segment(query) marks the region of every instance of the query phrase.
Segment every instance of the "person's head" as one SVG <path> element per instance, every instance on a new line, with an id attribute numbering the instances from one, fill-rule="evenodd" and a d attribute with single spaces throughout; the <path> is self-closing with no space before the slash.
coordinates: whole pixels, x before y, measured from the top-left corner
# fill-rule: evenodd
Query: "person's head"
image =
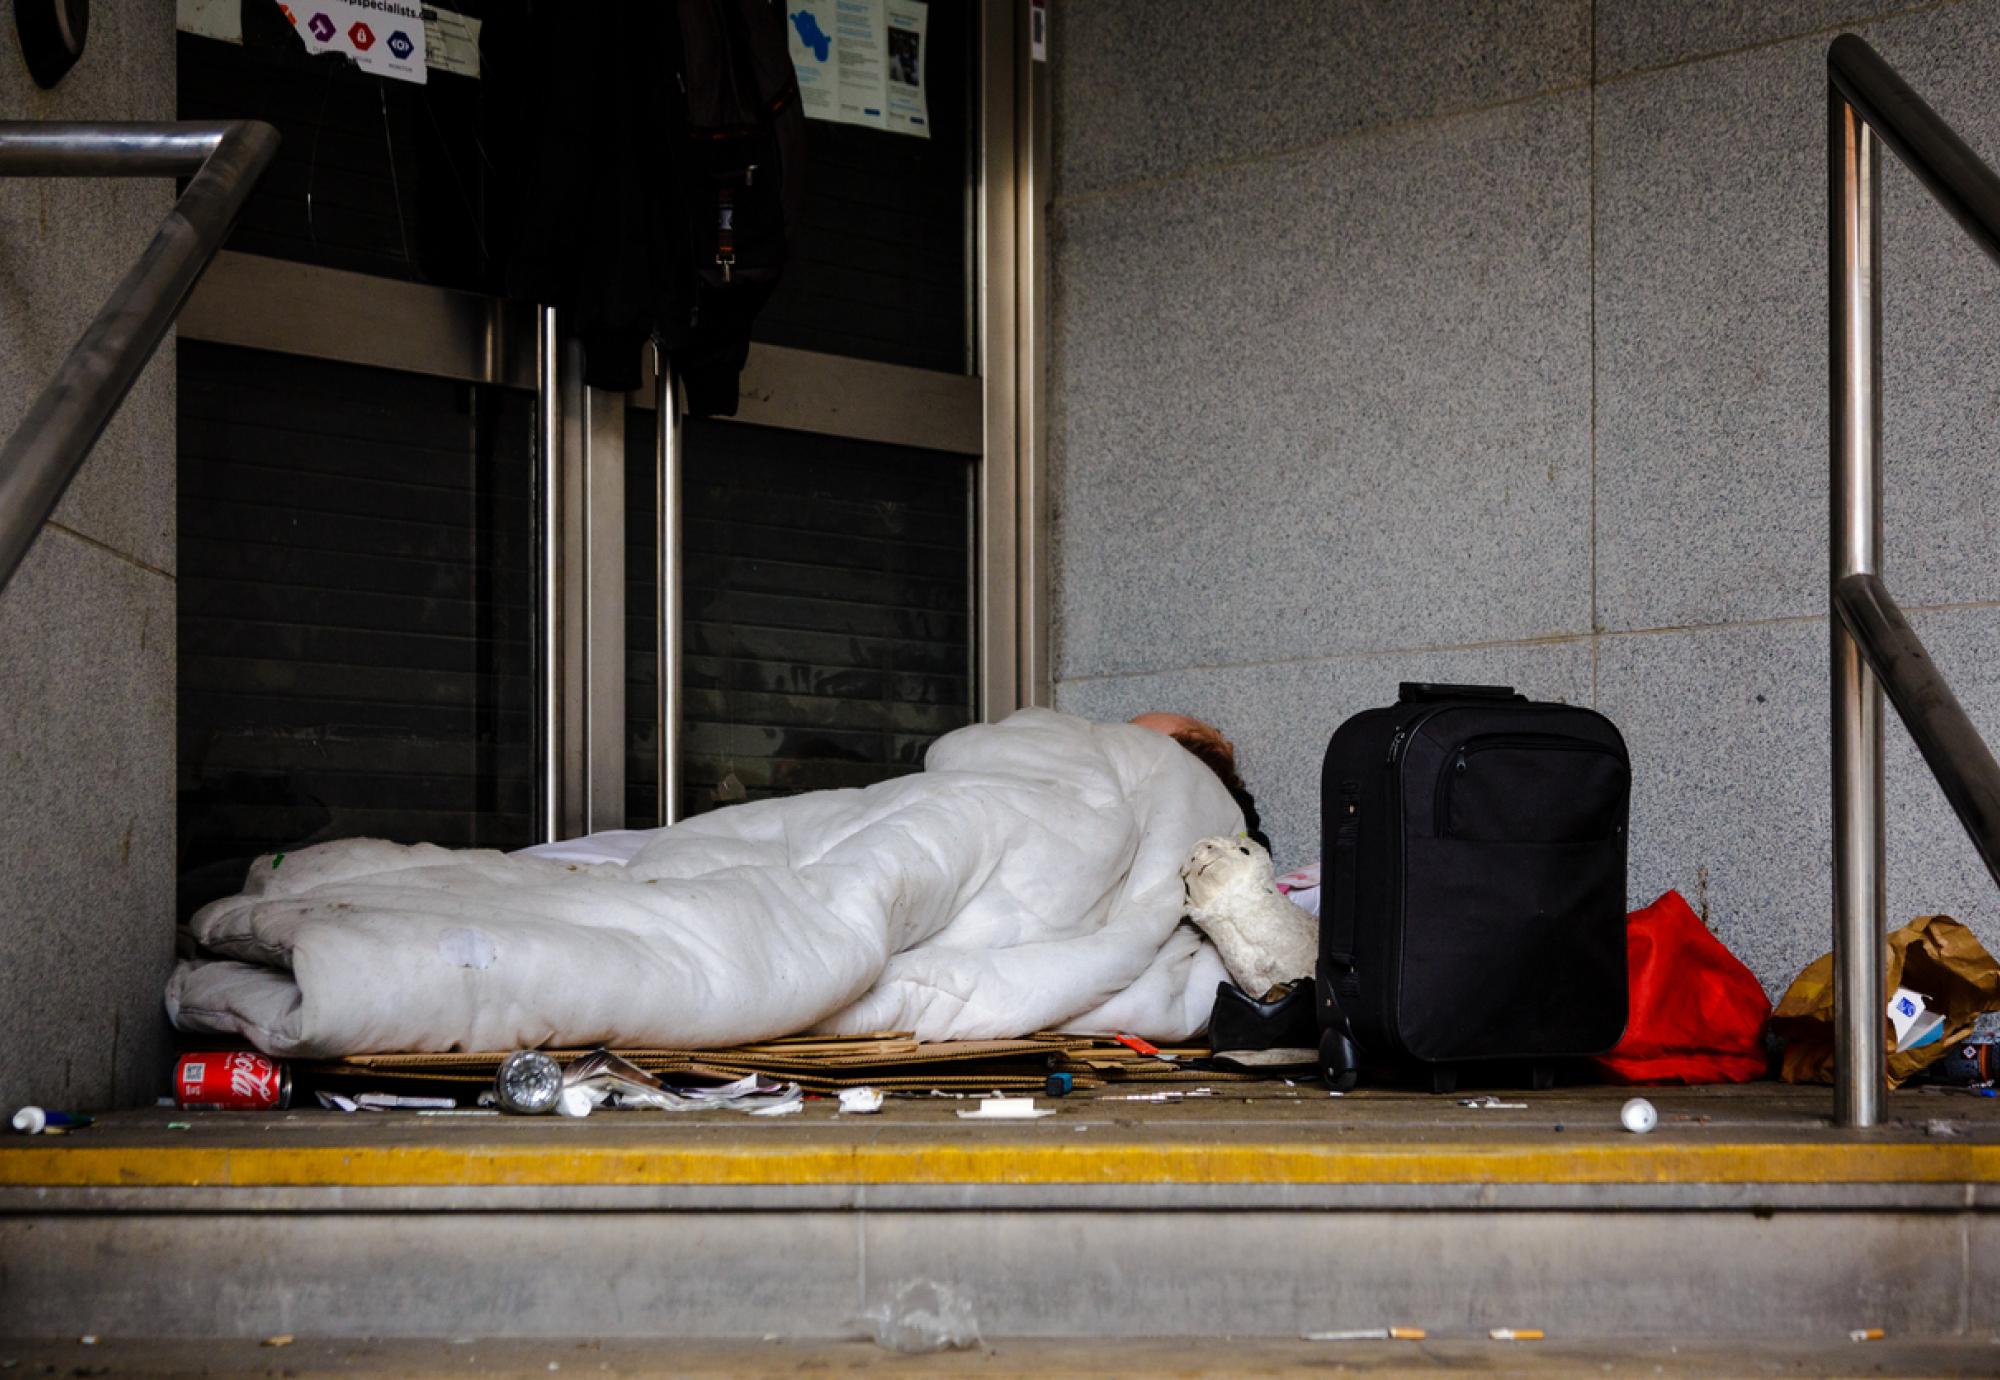
<path id="1" fill-rule="evenodd" d="M 1134 717 L 1130 723 L 1170 737 L 1211 769 L 1243 811 L 1247 835 L 1270 852 L 1270 842 L 1263 833 L 1253 797 L 1244 785 L 1238 772 L 1233 744 L 1211 725 L 1189 716 L 1165 712 L 1149 712 Z"/>

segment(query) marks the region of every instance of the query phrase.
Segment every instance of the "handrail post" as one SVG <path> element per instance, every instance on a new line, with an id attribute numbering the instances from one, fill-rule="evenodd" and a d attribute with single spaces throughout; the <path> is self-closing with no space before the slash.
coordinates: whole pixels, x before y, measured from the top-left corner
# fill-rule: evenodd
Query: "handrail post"
<path id="1" fill-rule="evenodd" d="M 657 541 L 655 621 L 656 625 L 658 822 L 662 827 L 676 823 L 680 817 L 683 630 L 682 620 L 683 546 L 682 491 L 683 451 L 680 406 L 675 367 L 668 352 L 656 347 L 656 491 Z"/>
<path id="2" fill-rule="evenodd" d="M 1832 771 L 1833 954 L 1835 986 L 1835 1118 L 1842 1127 L 1869 1127 L 1882 1120 L 1885 1082 L 1884 934 L 1886 927 L 1882 689 L 1832 601 L 1843 576 L 1878 573 L 1882 540 L 1879 140 L 1852 105 L 1830 84 L 1828 133 L 1830 292 L 1830 596 Z"/>
<path id="3" fill-rule="evenodd" d="M 535 624 L 539 642 L 538 743 L 541 779 L 538 806 L 538 831 L 543 842 L 555 842 L 563 837 L 564 735 L 563 599 L 564 517 L 562 502 L 563 421 L 561 414 L 559 364 L 562 347 L 557 310 L 549 305 L 537 308 L 537 453 L 536 532 L 538 606 Z"/>

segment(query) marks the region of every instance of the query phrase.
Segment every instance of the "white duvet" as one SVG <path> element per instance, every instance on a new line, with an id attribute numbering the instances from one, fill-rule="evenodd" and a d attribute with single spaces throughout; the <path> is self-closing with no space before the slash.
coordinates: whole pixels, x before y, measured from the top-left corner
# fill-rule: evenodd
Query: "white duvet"
<path id="1" fill-rule="evenodd" d="M 207 905 L 191 923 L 209 958 L 181 964 L 168 983 L 167 1011 L 181 1031 L 240 1034 L 270 1054 L 304 1056 L 537 1046 L 713 1047 L 800 1032 L 912 1031 L 925 1040 L 996 1038 L 1055 1028 L 1182 1040 L 1202 1031 L 1224 968 L 1212 948 L 1185 924 L 1180 866 L 1197 840 L 1242 829 L 1242 816 L 1212 772 L 1170 739 L 1146 730 L 1028 709 L 996 725 L 962 728 L 933 744 L 922 773 L 855 790 L 821 792 L 721 809 L 665 830 L 621 832 L 511 855 L 350 839 L 256 860 L 242 894 Z"/>

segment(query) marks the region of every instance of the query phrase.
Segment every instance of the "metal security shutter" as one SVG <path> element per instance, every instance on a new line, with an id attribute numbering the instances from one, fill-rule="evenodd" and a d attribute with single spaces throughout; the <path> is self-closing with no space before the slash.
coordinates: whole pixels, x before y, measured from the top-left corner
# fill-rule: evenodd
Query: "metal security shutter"
<path id="1" fill-rule="evenodd" d="M 246 863 L 259 853 L 355 835 L 457 846 L 517 847 L 535 841 L 529 492 L 533 398 L 434 378 L 182 341 L 179 350 L 179 797 L 183 911 L 239 888 Z"/>
<path id="2" fill-rule="evenodd" d="M 972 721 L 971 520 L 973 462 L 961 456 L 738 424 L 686 423 L 684 624 L 683 815 L 702 812 L 730 799 L 757 799 L 826 787 L 858 786 L 921 769 L 923 752 L 937 736 Z M 651 427 L 636 422 L 627 428 L 628 824 L 640 828 L 658 819 L 653 569 L 656 532 Z"/>

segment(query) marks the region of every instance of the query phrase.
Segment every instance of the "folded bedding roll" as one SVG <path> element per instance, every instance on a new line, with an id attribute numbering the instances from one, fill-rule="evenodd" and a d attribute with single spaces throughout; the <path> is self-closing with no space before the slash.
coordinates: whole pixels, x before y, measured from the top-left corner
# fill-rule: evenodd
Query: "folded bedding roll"
<path id="1" fill-rule="evenodd" d="M 1183 926 L 1179 866 L 1197 839 L 1242 828 L 1242 816 L 1212 772 L 1170 739 L 1129 725 L 1100 725 L 1044 710 L 1025 710 L 998 724 L 966 727 L 934 743 L 922 773 L 855 790 L 820 792 L 726 808 L 659 831 L 624 831 L 513 855 L 351 839 L 257 860 L 241 894 L 205 906 L 192 925 L 207 957 L 180 965 L 167 987 L 168 1013 L 182 1031 L 239 1034 L 270 1054 L 301 1056 L 616 1043 L 702 1049 L 794 1033 L 909 1029 L 925 1040 L 1009 1037 L 1055 1027 L 1183 1040 L 1201 1031 L 1222 968 L 1212 949 Z"/>

